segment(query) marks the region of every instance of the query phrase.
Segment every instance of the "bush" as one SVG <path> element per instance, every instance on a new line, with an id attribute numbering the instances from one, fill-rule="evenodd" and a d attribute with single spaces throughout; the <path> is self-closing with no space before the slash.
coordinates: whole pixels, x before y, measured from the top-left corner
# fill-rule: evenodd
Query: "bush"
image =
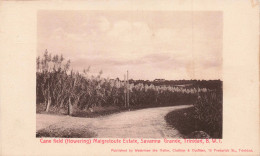
<path id="1" fill-rule="evenodd" d="M 187 138 L 192 138 L 192 134 L 196 132 L 202 131 L 205 132 L 210 135 L 211 138 L 222 138 L 222 91 L 218 91 L 214 90 L 216 91 L 211 91 L 200 93 L 196 101 L 195 99 L 194 107 L 189 108 L 180 110 L 173 111 L 167 114 L 165 117 L 166 122 L 170 125 L 175 128 L 182 134 Z"/>
<path id="2" fill-rule="evenodd" d="M 222 92 L 221 90 L 216 91 L 215 89 L 215 91 L 211 91 L 202 93 L 200 93 L 196 102 L 194 105 L 195 109 L 195 118 L 200 121 L 204 123 L 207 127 L 207 130 L 209 134 L 213 137 L 222 137 L 222 125 L 223 121 L 222 114 L 223 116 L 222 110 L 223 106 L 222 102 L 223 97 Z"/>

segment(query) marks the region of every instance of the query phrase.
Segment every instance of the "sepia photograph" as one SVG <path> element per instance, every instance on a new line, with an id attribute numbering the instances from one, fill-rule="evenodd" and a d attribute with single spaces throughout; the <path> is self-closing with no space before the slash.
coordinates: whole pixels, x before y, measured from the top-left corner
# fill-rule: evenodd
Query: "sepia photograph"
<path id="1" fill-rule="evenodd" d="M 171 0 L 162 2 L 157 0 L 141 1 L 134 0 L 128 1 L 87 1 L 83 0 L 79 1 L 36 1 L 5 0 L 0 2 L 0 131 L 0 156 L 21 155 L 53 155 L 57 156 L 72 155 L 176 155 L 259 155 L 259 36 L 259 3 L 255 0 L 226 1 L 212 0 L 208 1 L 202 0 Z"/>
<path id="2" fill-rule="evenodd" d="M 83 138 L 195 138 L 222 138 L 223 124 L 223 99 L 222 62 L 223 20 L 221 11 L 101 11 L 78 11 L 40 10 L 37 14 L 36 100 L 36 137 Z"/>

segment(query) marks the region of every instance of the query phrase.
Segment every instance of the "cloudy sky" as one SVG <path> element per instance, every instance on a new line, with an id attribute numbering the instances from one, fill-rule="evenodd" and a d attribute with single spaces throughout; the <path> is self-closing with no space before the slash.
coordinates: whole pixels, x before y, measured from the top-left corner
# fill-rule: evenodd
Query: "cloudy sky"
<path id="1" fill-rule="evenodd" d="M 122 80 L 126 71 L 129 70 L 130 78 L 152 80 L 157 78 L 161 78 L 170 80 L 175 79 L 222 79 L 222 12 L 197 12 L 165 11 L 65 11 L 40 11 L 38 14 L 38 55 L 42 55 L 46 49 L 53 54 L 63 54 L 65 58 L 69 58 L 72 62 L 71 67 L 76 70 L 81 70 L 90 66 L 90 72 L 95 75 L 102 69 L 104 77 L 114 78 L 118 77 Z"/>

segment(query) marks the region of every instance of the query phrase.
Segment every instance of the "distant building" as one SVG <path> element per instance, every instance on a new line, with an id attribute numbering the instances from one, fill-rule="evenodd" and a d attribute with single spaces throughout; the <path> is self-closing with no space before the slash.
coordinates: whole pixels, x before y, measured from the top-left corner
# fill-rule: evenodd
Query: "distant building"
<path id="1" fill-rule="evenodd" d="M 165 81 L 165 79 L 156 79 L 153 81 L 160 82 Z"/>

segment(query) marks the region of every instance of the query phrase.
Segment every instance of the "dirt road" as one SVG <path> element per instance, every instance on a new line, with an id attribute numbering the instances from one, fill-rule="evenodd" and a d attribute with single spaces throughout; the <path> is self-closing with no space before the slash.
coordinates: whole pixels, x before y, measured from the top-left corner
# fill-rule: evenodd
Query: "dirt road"
<path id="1" fill-rule="evenodd" d="M 37 123 L 36 129 L 37 131 L 41 129 L 45 128 L 49 126 L 56 126 L 61 129 L 66 128 L 74 127 L 82 128 L 86 128 L 91 131 L 96 133 L 98 138 L 181 138 L 181 134 L 176 130 L 168 126 L 165 120 L 164 121 L 164 116 L 169 112 L 174 110 L 186 108 L 191 107 L 189 104 L 184 106 L 161 107 L 155 108 L 150 108 L 133 111 L 125 112 L 97 118 L 82 118 L 66 116 L 58 116 L 42 114 L 37 114 Z"/>

